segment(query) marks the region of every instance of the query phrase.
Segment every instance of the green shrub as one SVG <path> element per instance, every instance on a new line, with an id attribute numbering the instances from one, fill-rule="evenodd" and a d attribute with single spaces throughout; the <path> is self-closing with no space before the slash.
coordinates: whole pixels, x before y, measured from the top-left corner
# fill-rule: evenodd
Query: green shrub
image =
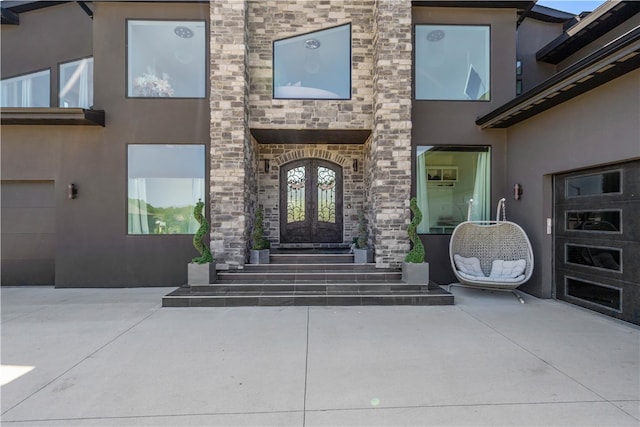
<path id="1" fill-rule="evenodd" d="M 365 216 L 364 211 L 360 211 L 358 217 L 358 226 L 357 230 L 358 234 L 354 241 L 356 249 L 368 249 L 368 242 L 369 234 L 367 228 L 367 221 Z"/>
<path id="2" fill-rule="evenodd" d="M 252 236 L 252 249 L 257 250 L 270 249 L 270 241 L 264 237 L 264 215 L 262 207 L 257 207 L 255 214 L 255 222 L 253 231 Z"/>
<path id="3" fill-rule="evenodd" d="M 412 248 L 405 258 L 405 262 L 412 263 L 420 263 L 424 262 L 425 254 L 425 249 L 417 233 L 417 227 L 422 220 L 422 214 L 417 204 L 417 200 L 414 196 L 410 201 L 410 208 L 413 214 L 413 217 L 408 228 L 409 237 L 412 243 Z"/>
<path id="4" fill-rule="evenodd" d="M 194 208 L 193 215 L 197 222 L 201 224 L 193 238 L 193 242 L 195 249 L 199 252 L 201 256 L 192 259 L 192 263 L 203 264 L 213 262 L 213 258 L 208 245 L 201 240 L 206 236 L 208 241 L 209 224 L 203 214 L 204 203 L 199 199 Z"/>

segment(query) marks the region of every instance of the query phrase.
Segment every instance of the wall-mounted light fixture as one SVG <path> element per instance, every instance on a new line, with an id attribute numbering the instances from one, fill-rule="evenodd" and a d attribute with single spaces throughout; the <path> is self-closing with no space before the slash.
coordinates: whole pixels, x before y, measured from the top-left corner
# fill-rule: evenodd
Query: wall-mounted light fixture
<path id="1" fill-rule="evenodd" d="M 264 172 L 267 173 L 269 172 L 270 168 L 270 164 L 269 159 L 265 159 L 264 162 Z"/>
<path id="2" fill-rule="evenodd" d="M 76 184 L 72 183 L 70 185 L 69 183 L 67 190 L 67 194 L 69 199 L 73 199 L 77 198 L 78 193 L 78 189 Z"/>
<path id="3" fill-rule="evenodd" d="M 354 159 L 352 163 L 352 165 L 354 172 L 357 172 L 358 170 L 358 160 L 356 159 Z"/>
<path id="4" fill-rule="evenodd" d="M 522 196 L 523 192 L 523 189 L 521 184 L 516 183 L 514 186 L 514 192 L 513 194 L 514 200 L 520 200 Z"/>

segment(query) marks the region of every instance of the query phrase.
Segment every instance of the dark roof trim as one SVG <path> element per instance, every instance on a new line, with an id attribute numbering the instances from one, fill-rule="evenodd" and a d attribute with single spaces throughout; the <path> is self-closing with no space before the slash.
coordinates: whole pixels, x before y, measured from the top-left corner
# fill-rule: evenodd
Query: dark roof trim
<path id="1" fill-rule="evenodd" d="M 19 25 L 19 15 L 16 13 L 10 10 L 3 7 L 0 8 L 1 15 L 1 19 L 0 24 L 5 25 Z"/>
<path id="2" fill-rule="evenodd" d="M 593 12 L 568 29 L 560 36 L 539 50 L 536 54 L 536 60 L 553 64 L 557 64 L 611 30 L 632 17 L 640 11 L 640 2 L 634 1 L 622 1 L 617 0 L 606 2 Z"/>
<path id="3" fill-rule="evenodd" d="M 93 12 L 88 6 L 86 3 L 86 1 L 77 1 L 76 3 L 80 6 L 85 13 L 92 19 L 93 19 Z"/>
<path id="4" fill-rule="evenodd" d="M 251 128 L 250 132 L 259 144 L 315 144 L 319 143 L 326 144 L 364 144 L 371 134 L 371 130 L 367 129 L 265 129 Z"/>
<path id="5" fill-rule="evenodd" d="M 527 17 L 538 20 L 543 22 L 556 23 L 564 23 L 568 21 L 576 19 L 576 15 L 572 14 L 551 8 L 536 4 L 527 15 Z"/>
<path id="6" fill-rule="evenodd" d="M 102 110 L 91 110 L 79 108 L 0 108 L 0 124 L 5 125 L 78 125 L 105 126 L 105 112 Z"/>
<path id="7" fill-rule="evenodd" d="M 475 123 L 483 128 L 507 128 L 610 81 L 629 72 L 640 68 L 640 25 L 582 60 L 563 70 L 531 90 L 523 94 L 486 115 L 477 119 Z"/>

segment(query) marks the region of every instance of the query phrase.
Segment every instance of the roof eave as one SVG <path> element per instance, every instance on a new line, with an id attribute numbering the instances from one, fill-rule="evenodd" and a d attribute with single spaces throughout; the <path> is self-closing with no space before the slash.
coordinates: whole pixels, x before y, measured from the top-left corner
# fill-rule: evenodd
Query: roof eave
<path id="1" fill-rule="evenodd" d="M 575 64 L 565 69 L 539 85 L 493 111 L 476 120 L 476 124 L 482 128 L 507 128 L 599 86 L 636 69 L 640 68 L 640 26 L 634 29 Z"/>

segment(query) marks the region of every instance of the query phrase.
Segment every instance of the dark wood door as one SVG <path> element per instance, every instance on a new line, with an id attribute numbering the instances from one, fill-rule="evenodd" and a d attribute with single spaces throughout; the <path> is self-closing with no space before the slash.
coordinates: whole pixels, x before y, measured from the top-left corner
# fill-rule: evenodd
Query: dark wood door
<path id="1" fill-rule="evenodd" d="M 343 195 L 342 186 L 342 168 L 338 165 L 327 161 L 316 159 L 303 159 L 286 164 L 280 168 L 280 217 L 281 243 L 326 243 L 343 241 L 342 200 Z"/>

